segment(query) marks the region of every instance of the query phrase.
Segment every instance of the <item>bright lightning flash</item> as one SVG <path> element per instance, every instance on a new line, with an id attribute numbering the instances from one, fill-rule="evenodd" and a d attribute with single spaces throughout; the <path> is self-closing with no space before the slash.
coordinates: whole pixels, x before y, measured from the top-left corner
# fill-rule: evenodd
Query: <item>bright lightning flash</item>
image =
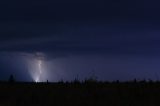
<path id="1" fill-rule="evenodd" d="M 48 78 L 48 72 L 47 74 L 48 71 L 46 69 L 46 60 L 45 62 L 46 58 L 45 60 L 45 54 L 44 54 L 40 52 L 37 53 L 28 55 L 27 54 L 28 58 L 28 62 L 29 72 L 34 82 L 42 82 L 46 80 L 47 78 L 48 80 L 47 76 Z"/>
<path id="2" fill-rule="evenodd" d="M 35 82 L 40 82 L 40 78 L 42 73 L 42 61 L 40 60 L 39 59 L 37 63 L 38 65 L 38 74 L 36 80 L 35 78 Z"/>

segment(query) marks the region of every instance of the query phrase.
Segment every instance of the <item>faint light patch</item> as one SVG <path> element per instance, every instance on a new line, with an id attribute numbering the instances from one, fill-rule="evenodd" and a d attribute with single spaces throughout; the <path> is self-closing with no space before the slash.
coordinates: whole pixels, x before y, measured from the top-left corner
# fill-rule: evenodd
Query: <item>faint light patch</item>
<path id="1" fill-rule="evenodd" d="M 40 82 L 39 77 L 35 77 L 35 82 Z"/>

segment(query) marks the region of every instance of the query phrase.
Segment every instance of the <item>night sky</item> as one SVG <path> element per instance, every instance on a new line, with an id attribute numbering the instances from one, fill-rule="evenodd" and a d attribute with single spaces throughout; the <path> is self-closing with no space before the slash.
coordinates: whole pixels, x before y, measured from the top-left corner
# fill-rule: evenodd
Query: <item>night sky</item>
<path id="1" fill-rule="evenodd" d="M 5 0 L 0 2 L 0 80 L 7 80 L 12 73 L 18 81 L 34 81 L 38 82 L 47 80 L 55 82 L 61 80 L 72 80 L 76 78 L 83 80 L 94 75 L 97 76 L 98 80 L 107 80 L 111 81 L 117 79 L 122 81 L 131 80 L 135 78 L 139 80 L 145 79 L 160 80 L 160 13 L 159 15 L 160 7 L 160 2 L 152 0 L 106 0 L 102 1 L 98 0 L 97 1 L 93 0 L 87 1 L 79 0 Z"/>

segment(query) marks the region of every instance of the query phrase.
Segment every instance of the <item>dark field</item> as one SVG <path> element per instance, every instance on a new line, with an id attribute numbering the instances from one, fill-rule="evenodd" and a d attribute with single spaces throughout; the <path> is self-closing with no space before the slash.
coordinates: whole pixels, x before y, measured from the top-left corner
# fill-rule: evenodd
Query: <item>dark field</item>
<path id="1" fill-rule="evenodd" d="M 126 82 L 122 83 L 116 82 L 109 83 L 95 82 L 87 82 L 81 83 L 77 82 L 69 83 L 20 83 L 13 83 L 1 82 L 0 85 L 0 106 L 68 106 L 66 105 L 73 106 L 125 106 L 156 106 L 160 105 L 160 82 Z"/>

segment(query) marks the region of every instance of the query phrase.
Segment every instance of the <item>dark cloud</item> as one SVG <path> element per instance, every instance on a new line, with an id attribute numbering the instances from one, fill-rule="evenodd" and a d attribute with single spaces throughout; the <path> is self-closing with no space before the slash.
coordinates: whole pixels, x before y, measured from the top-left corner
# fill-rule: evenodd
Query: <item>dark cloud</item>
<path id="1" fill-rule="evenodd" d="M 10 60 L 10 57 L 17 58 L 15 67 L 20 62 L 22 57 L 26 59 L 31 57 L 44 58 L 51 61 L 55 60 L 57 65 L 56 69 L 58 70 L 62 69 L 61 65 L 67 67 L 63 69 L 64 73 L 70 76 L 75 75 L 76 72 L 79 73 L 88 72 L 87 69 L 92 71 L 92 67 L 100 61 L 100 64 L 95 68 L 100 70 L 99 74 L 105 78 L 105 74 L 103 75 L 100 73 L 107 73 L 113 78 L 123 77 L 128 78 L 128 76 L 134 77 L 132 66 L 136 69 L 141 68 L 142 70 L 141 76 L 145 72 L 143 66 L 148 65 L 150 64 L 150 69 L 154 69 L 154 64 L 158 63 L 158 59 L 153 65 L 150 61 L 155 60 L 160 56 L 159 42 L 160 40 L 159 33 L 160 23 L 159 19 L 160 15 L 158 14 L 160 9 L 159 5 L 159 1 L 153 0 L 152 2 L 148 0 L 136 0 L 132 1 L 124 0 L 103 0 L 99 1 L 95 0 L 80 1 L 70 0 L 26 0 L 6 0 L 0 2 L 0 56 L 0 62 L 7 65 L 7 62 L 2 62 L 1 60 Z M 1 69 L 5 70 L 14 69 L 14 66 L 8 69 L 6 65 L 2 65 Z M 125 70 L 126 71 L 116 71 L 116 66 Z M 118 72 L 120 76 L 113 76 L 114 72 Z M 23 70 L 22 65 L 23 61 L 18 69 L 19 70 Z M 106 64 L 110 64 L 113 60 L 113 64 L 105 66 Z M 138 58 L 144 58 L 139 62 Z M 132 75 L 128 70 L 132 70 Z M 14 63 L 14 61 L 10 61 L 9 63 Z M 84 67 L 78 69 L 75 67 Z M 143 62 L 142 66 L 138 65 Z M 103 56 L 96 60 L 99 56 Z M 144 63 L 147 59 L 148 63 Z M 89 66 L 84 65 L 89 63 Z M 129 66 L 125 64 L 130 63 Z M 135 57 L 138 60 L 134 60 Z M 81 72 L 80 70 L 86 70 Z M 73 75 L 72 72 L 75 72 Z M 156 66 L 158 70 L 158 66 Z M 112 71 L 105 71 L 110 70 Z"/>

